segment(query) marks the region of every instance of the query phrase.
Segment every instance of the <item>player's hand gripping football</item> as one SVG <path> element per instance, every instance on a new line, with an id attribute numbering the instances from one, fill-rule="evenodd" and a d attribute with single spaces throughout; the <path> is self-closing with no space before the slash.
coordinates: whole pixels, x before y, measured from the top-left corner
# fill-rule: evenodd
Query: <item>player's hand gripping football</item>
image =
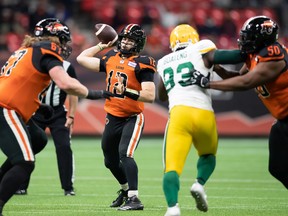
<path id="1" fill-rule="evenodd" d="M 96 45 L 97 46 L 99 47 L 100 51 L 109 47 L 112 47 L 113 45 L 113 41 L 111 41 L 106 44 L 104 44 L 101 42 Z"/>
<path id="2" fill-rule="evenodd" d="M 210 84 L 210 74 L 209 72 L 207 76 L 205 76 L 198 71 L 194 71 L 193 73 L 192 71 L 192 75 L 191 79 L 192 83 L 193 84 L 197 85 L 203 88 L 209 88 Z"/>

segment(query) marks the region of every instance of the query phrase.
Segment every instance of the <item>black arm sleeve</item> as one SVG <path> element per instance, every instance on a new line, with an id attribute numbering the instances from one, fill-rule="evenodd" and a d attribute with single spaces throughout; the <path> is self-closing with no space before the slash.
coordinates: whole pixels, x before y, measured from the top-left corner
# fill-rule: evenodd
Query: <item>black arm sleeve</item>
<path id="1" fill-rule="evenodd" d="M 154 74 L 155 74 L 153 70 L 146 68 L 147 69 L 142 69 L 140 73 L 139 74 L 139 79 L 140 77 L 139 81 L 142 82 L 148 82 L 146 81 L 150 82 L 149 81 L 153 82 L 154 80 Z"/>
<path id="2" fill-rule="evenodd" d="M 45 73 L 48 73 L 50 70 L 51 69 L 56 66 L 60 66 L 63 67 L 63 63 L 57 58 L 51 55 L 45 55 L 41 60 L 40 64 L 42 69 Z"/>
<path id="3" fill-rule="evenodd" d="M 77 79 L 77 75 L 75 69 L 72 64 L 70 64 L 67 70 L 67 74 L 68 73 L 70 77 Z"/>

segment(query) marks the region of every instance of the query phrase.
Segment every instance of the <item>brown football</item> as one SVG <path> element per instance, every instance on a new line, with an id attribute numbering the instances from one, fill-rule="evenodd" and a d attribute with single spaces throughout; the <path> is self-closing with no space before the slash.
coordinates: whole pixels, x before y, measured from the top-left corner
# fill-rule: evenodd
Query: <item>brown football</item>
<path id="1" fill-rule="evenodd" d="M 100 23 L 95 25 L 96 32 L 95 33 L 98 39 L 104 44 L 106 44 L 111 41 L 113 42 L 113 45 L 115 45 L 118 38 L 118 35 L 114 28 L 107 24 Z"/>

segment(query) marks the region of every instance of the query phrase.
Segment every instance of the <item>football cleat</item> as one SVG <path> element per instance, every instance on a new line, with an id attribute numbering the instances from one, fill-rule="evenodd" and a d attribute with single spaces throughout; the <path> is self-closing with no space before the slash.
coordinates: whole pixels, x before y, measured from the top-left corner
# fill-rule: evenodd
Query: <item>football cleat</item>
<path id="1" fill-rule="evenodd" d="M 20 189 L 18 190 L 13 194 L 18 195 L 27 195 L 27 190 L 25 189 Z"/>
<path id="2" fill-rule="evenodd" d="M 75 196 L 76 195 L 74 190 L 72 189 L 70 190 L 65 190 L 64 193 L 65 196 Z"/>
<path id="3" fill-rule="evenodd" d="M 122 189 L 117 192 L 118 196 L 112 203 L 110 206 L 111 207 L 119 207 L 127 200 L 128 196 L 128 191 L 125 191 Z"/>
<path id="4" fill-rule="evenodd" d="M 201 184 L 196 181 L 192 186 L 190 190 L 192 196 L 195 200 L 197 209 L 200 211 L 207 212 L 208 210 L 207 196 L 204 190 L 204 188 Z"/>
<path id="5" fill-rule="evenodd" d="M 135 196 L 130 197 L 129 196 L 125 203 L 125 204 L 116 210 L 126 211 L 129 210 L 143 210 L 144 208 L 144 206 L 138 198 L 138 197 L 134 195 Z"/>
<path id="6" fill-rule="evenodd" d="M 178 216 L 182 215 L 180 213 L 180 209 L 178 203 L 176 205 L 172 207 L 168 207 L 166 212 L 164 216 Z"/>

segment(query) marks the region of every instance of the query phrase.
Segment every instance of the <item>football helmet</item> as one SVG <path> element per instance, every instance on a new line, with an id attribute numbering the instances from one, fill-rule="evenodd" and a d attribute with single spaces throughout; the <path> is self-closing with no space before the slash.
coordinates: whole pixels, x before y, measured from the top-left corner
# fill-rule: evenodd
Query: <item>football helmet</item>
<path id="1" fill-rule="evenodd" d="M 119 51 L 123 54 L 128 54 L 137 53 L 141 52 L 144 48 L 146 41 L 147 38 L 145 33 L 141 26 L 137 24 L 128 24 L 128 25 L 124 27 L 118 36 L 118 40 L 117 47 Z M 129 50 L 121 49 L 121 42 L 124 37 L 131 39 L 135 41 L 135 45 Z"/>
<path id="2" fill-rule="evenodd" d="M 35 25 L 34 32 L 34 36 L 38 37 L 47 36 L 54 36 L 58 37 L 61 44 L 62 52 L 61 54 L 65 60 L 68 58 L 72 51 L 72 49 L 67 43 L 71 41 L 70 31 L 67 25 L 62 22 L 58 19 L 54 18 L 47 18 L 40 21 Z"/>
<path id="3" fill-rule="evenodd" d="M 184 48 L 188 46 L 188 45 L 192 43 L 193 44 L 198 42 L 199 40 L 199 35 L 197 31 L 194 28 L 187 24 L 183 24 L 176 26 L 172 31 L 170 35 L 170 47 L 173 52 L 180 48 Z"/>
<path id="4" fill-rule="evenodd" d="M 279 28 L 276 22 L 274 21 L 270 18 L 266 16 L 256 16 L 247 20 L 240 31 L 240 36 L 238 40 L 238 45 L 241 51 L 248 54 L 250 53 L 254 53 L 258 51 L 263 48 L 272 44 L 278 40 L 278 32 Z"/>

